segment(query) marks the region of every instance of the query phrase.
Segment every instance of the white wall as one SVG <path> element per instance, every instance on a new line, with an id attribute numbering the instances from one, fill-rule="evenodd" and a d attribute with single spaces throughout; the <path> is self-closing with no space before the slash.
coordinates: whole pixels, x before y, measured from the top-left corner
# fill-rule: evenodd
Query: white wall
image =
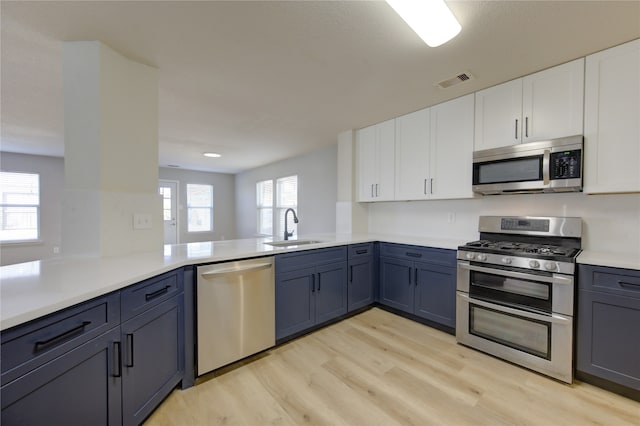
<path id="1" fill-rule="evenodd" d="M 159 168 L 159 179 L 178 181 L 178 208 L 179 242 L 182 243 L 228 239 L 236 239 L 235 192 L 235 176 L 230 174 L 201 172 L 174 168 Z M 191 233 L 187 232 L 187 210 L 186 183 L 213 185 L 214 201 L 214 232 L 205 232 Z"/>
<path id="2" fill-rule="evenodd" d="M 368 205 L 370 232 L 452 238 L 470 241 L 478 238 L 477 224 L 479 215 L 511 215 L 574 216 L 583 218 L 583 249 L 604 251 L 640 253 L 640 194 L 587 195 L 580 193 L 569 194 L 542 194 L 487 196 L 475 199 L 430 201 L 373 203 Z M 455 216 L 455 222 L 450 222 L 449 217 L 452 212 Z"/>
<path id="3" fill-rule="evenodd" d="M 4 265 L 54 257 L 54 247 L 61 247 L 62 207 L 62 200 L 64 184 L 64 158 L 8 153 L 2 152 L 0 156 L 0 167 L 2 171 L 13 172 L 40 173 L 40 243 L 21 243 L 17 244 L 5 243 L 0 246 L 0 265 Z"/>
<path id="4" fill-rule="evenodd" d="M 297 214 L 299 218 L 298 230 L 300 235 L 329 232 L 335 232 L 336 226 L 337 174 L 337 145 L 334 146 L 251 170 L 236 174 L 236 194 L 237 238 L 250 238 L 256 236 L 257 219 L 256 214 L 256 182 L 264 180 L 294 175 L 298 175 L 298 207 Z"/>

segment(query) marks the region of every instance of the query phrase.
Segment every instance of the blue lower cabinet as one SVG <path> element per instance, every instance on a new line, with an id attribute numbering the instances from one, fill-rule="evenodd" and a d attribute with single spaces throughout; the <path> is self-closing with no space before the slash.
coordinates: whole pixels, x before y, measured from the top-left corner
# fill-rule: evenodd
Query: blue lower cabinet
<path id="1" fill-rule="evenodd" d="M 316 309 L 316 323 L 322 323 L 343 315 L 347 313 L 347 261 L 338 263 L 320 266 L 316 269 L 317 277 L 317 284 L 315 289 Z"/>
<path id="2" fill-rule="evenodd" d="M 321 249 L 290 253 L 277 256 L 275 261 L 276 267 L 275 283 L 276 299 L 276 339 L 282 339 L 311 328 L 318 324 L 324 323 L 347 313 L 347 247 L 335 247 L 328 249 Z"/>
<path id="3" fill-rule="evenodd" d="M 182 271 L 163 274 L 161 283 L 155 277 L 125 289 L 61 311 L 2 332 L 2 356 L 1 415 L 2 425 L 136 425 L 141 423 L 184 377 L 184 304 L 182 290 Z M 129 300 L 131 291 L 144 290 L 146 297 Z M 167 299 L 163 296 L 177 287 L 177 294 Z"/>
<path id="4" fill-rule="evenodd" d="M 340 262 L 276 275 L 276 339 L 284 338 L 340 316 L 347 313 L 347 262 Z"/>
<path id="5" fill-rule="evenodd" d="M 315 324 L 316 309 L 315 296 L 315 268 L 306 268 L 298 271 L 276 274 L 275 292 L 276 298 L 276 340 L 309 328 Z"/>
<path id="6" fill-rule="evenodd" d="M 375 264 L 373 255 L 359 259 L 350 260 L 348 266 L 349 270 L 347 303 L 349 312 L 372 304 L 375 300 Z"/>
<path id="7" fill-rule="evenodd" d="M 171 299 L 145 312 L 122 324 L 121 328 L 122 356 L 122 405 L 124 425 L 136 425 L 141 423 L 162 401 L 180 381 L 183 375 L 183 329 L 181 321 L 183 306 L 182 296 Z"/>
<path id="8" fill-rule="evenodd" d="M 451 267 L 416 262 L 415 267 L 416 275 L 414 309 L 414 314 L 437 323 L 451 327 L 455 327 L 455 305 L 456 269 Z"/>
<path id="9" fill-rule="evenodd" d="M 121 392 L 122 370 L 119 361 L 119 349 L 120 329 L 115 328 L 14 380 L 2 387 L 2 425 L 118 425 L 122 423 L 121 402 Z"/>
<path id="10" fill-rule="evenodd" d="M 607 387 L 614 385 L 613 390 L 636 399 L 640 399 L 640 332 L 638 328 L 640 324 L 640 271 L 587 265 L 580 265 L 578 277 L 579 287 L 578 296 L 576 360 L 577 376 L 583 380 Z M 596 382 L 593 378 L 606 382 Z M 614 388 L 622 385 L 624 389 Z M 585 378 L 583 373 L 590 375 Z"/>
<path id="11" fill-rule="evenodd" d="M 405 312 L 413 313 L 414 297 L 414 283 L 413 262 L 401 259 L 380 257 L 380 303 Z"/>
<path id="12" fill-rule="evenodd" d="M 380 248 L 379 273 L 380 285 L 379 302 L 384 305 L 428 320 L 451 328 L 455 328 L 456 259 L 454 250 L 437 249 L 386 243 L 381 243 Z"/>

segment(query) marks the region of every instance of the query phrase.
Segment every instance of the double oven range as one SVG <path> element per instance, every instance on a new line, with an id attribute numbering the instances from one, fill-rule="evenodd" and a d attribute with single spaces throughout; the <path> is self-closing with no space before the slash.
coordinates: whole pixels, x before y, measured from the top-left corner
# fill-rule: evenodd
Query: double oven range
<path id="1" fill-rule="evenodd" d="M 582 222 L 581 218 L 539 217 L 513 217 L 481 216 L 479 222 L 480 240 L 471 242 L 459 247 L 457 254 L 456 335 L 458 342 L 569 383 L 573 380 L 574 281 L 575 261 L 581 246 Z"/>

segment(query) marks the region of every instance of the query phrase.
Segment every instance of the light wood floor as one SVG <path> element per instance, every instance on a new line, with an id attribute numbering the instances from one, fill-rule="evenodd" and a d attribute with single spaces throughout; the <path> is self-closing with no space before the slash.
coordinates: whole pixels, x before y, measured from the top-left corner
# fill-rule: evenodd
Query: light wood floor
<path id="1" fill-rule="evenodd" d="M 267 352 L 265 356 L 199 384 L 185 391 L 175 390 L 148 420 L 147 425 L 402 425 L 589 425 L 640 425 L 640 403 L 581 382 L 569 386 L 456 344 L 454 337 L 379 309 L 373 309 Z"/>

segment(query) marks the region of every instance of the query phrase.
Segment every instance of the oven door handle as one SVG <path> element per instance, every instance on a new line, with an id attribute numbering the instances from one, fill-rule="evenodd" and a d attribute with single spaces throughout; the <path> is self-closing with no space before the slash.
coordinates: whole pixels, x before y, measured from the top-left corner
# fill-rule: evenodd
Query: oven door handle
<path id="1" fill-rule="evenodd" d="M 573 284 L 573 279 L 565 277 L 560 275 L 554 274 L 550 277 L 535 275 L 524 273 L 499 269 L 489 268 L 462 263 L 458 263 L 459 268 L 471 271 L 482 272 L 506 277 L 524 279 L 532 281 L 534 280 L 542 282 L 558 284 Z"/>
<path id="2" fill-rule="evenodd" d="M 457 296 L 465 300 L 465 302 L 497 311 L 517 316 L 535 320 L 560 324 L 565 324 L 572 319 L 570 317 L 555 313 L 548 315 L 538 314 L 519 309 L 512 308 L 497 304 L 483 301 L 478 299 L 472 298 L 467 293 L 457 292 Z"/>

